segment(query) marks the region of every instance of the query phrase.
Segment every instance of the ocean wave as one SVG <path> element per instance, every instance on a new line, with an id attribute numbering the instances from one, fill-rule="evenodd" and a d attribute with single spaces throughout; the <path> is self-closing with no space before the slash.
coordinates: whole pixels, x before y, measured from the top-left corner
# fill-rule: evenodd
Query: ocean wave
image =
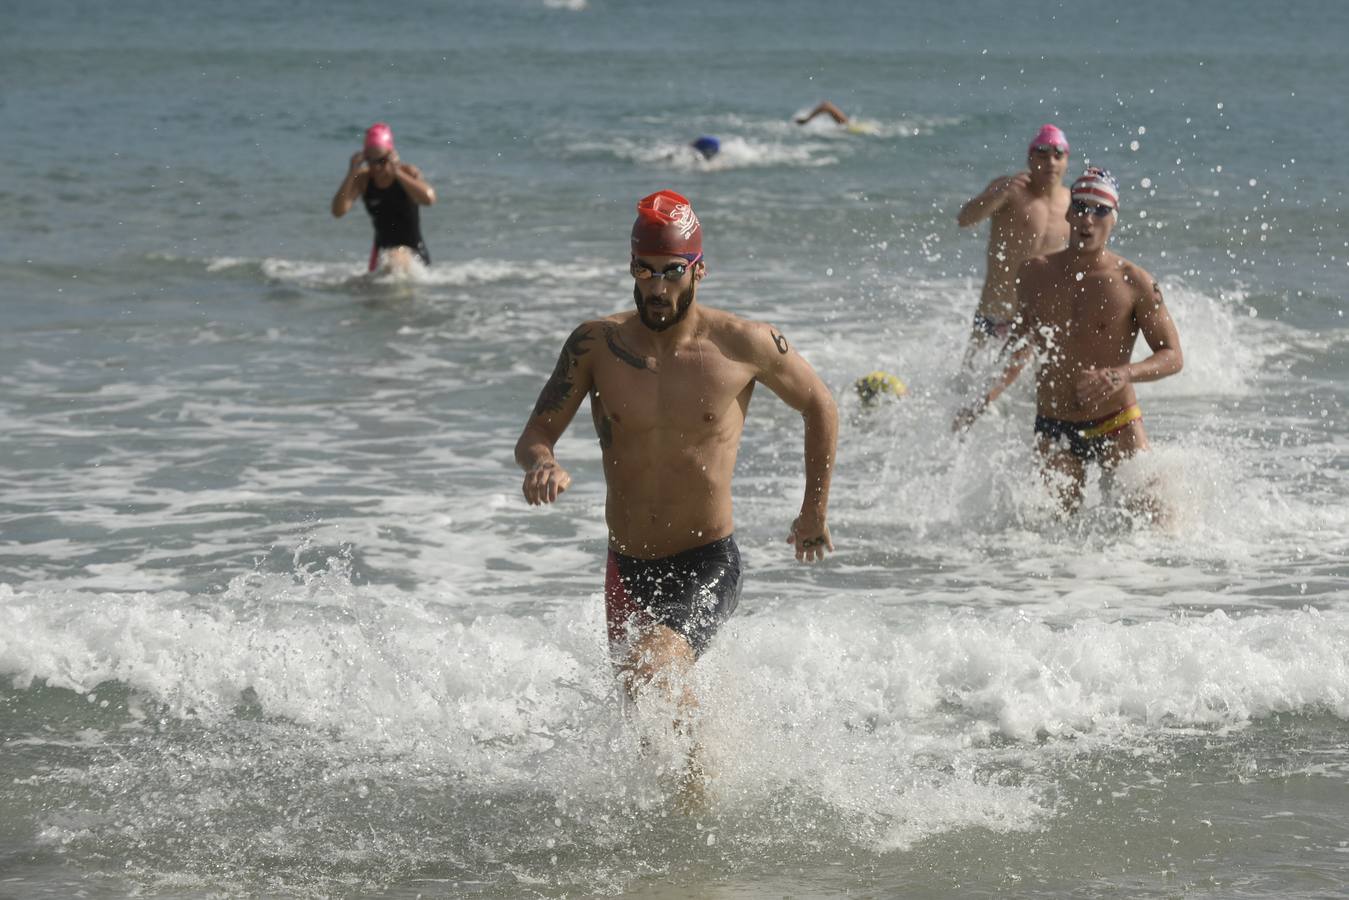
<path id="1" fill-rule="evenodd" d="M 739 137 L 723 137 L 719 154 L 708 161 L 687 144 L 674 141 L 619 138 L 607 143 L 588 140 L 572 145 L 570 152 L 577 155 L 606 156 L 646 166 L 662 166 L 685 172 L 710 172 L 739 169 L 783 166 L 808 168 L 835 165 L 839 160 L 832 147 L 819 141 L 807 143 L 763 140 Z"/>
<path id="2" fill-rule="evenodd" d="M 225 819 L 210 798 L 227 796 L 251 810 L 260 786 L 292 797 L 366 797 L 372 789 L 435 802 L 454 822 L 451 833 L 491 826 L 507 858 L 519 862 L 544 849 L 586 858 L 623 843 L 628 832 L 662 822 L 686 740 L 667 726 L 674 712 L 657 697 L 624 714 L 605 646 L 602 598 L 592 591 L 576 609 L 522 616 L 490 611 L 467 617 L 454 597 L 353 585 L 339 565 L 298 577 L 252 575 L 219 594 L 31 591 L 0 585 L 0 670 L 10 681 L 1 709 L 23 711 L 8 727 L 29 749 L 42 745 L 92 756 L 91 762 L 40 777 L 77 783 L 134 825 L 141 843 L 122 852 L 144 859 L 147 844 L 174 847 L 171 869 L 181 868 L 183 851 L 209 861 L 219 848 L 165 839 L 206 818 L 227 840 L 240 840 L 274 817 L 254 811 Z M 1026 831 L 1054 816 L 1055 785 L 1074 759 L 1166 755 L 1171 742 L 1233 731 L 1284 714 L 1349 720 L 1349 612 L 1310 609 L 1076 621 L 1066 626 L 1015 611 L 987 613 L 825 596 L 808 608 L 781 606 L 732 618 L 693 674 L 702 759 L 712 775 L 705 813 L 721 824 L 722 850 L 742 859 L 844 845 L 882 854 L 958 830 Z M 98 818 L 56 815 L 44 833 L 51 844 L 119 846 L 125 833 Z M 327 827 L 365 829 L 363 814 L 339 805 L 321 816 Z M 310 855 L 338 853 L 333 837 L 313 835 Z M 424 819 L 405 826 L 419 844 L 436 843 Z M 162 802 L 167 780 L 192 787 Z M 540 808 L 557 825 L 538 832 Z M 293 821 L 285 833 L 300 841 L 306 831 Z M 399 815 L 378 813 L 381 832 Z M 288 808 L 327 808 L 309 799 Z"/>
<path id="3" fill-rule="evenodd" d="M 402 747 L 433 740 L 467 747 L 506 741 L 518 756 L 557 743 L 539 735 L 566 730 L 568 720 L 610 693 L 600 597 L 590 593 L 579 612 L 561 611 L 522 618 L 497 613 L 466 618 L 451 598 L 352 584 L 339 566 L 300 577 L 258 574 L 236 578 L 222 594 L 201 598 L 175 591 L 93 593 L 0 586 L 0 669 L 20 689 L 38 682 L 87 695 L 108 681 L 125 685 L 182 717 L 218 720 L 231 714 L 247 691 L 265 711 L 310 727 L 383 738 Z M 699 672 L 710 717 L 724 716 L 737 741 L 765 740 L 786 722 L 815 725 L 846 741 L 883 726 L 961 744 L 1000 736 L 1014 740 L 1185 728 L 1238 726 L 1279 712 L 1321 712 L 1349 720 L 1349 611 L 1311 609 L 1156 616 L 1147 620 L 1086 619 L 1064 626 L 1014 610 L 979 613 L 926 607 L 903 613 L 855 597 L 734 618 Z M 768 743 L 756 748 L 756 759 L 775 754 Z"/>
<path id="4" fill-rule="evenodd" d="M 394 273 L 368 272 L 364 263 L 299 260 L 275 258 L 216 257 L 203 260 L 207 273 L 239 273 L 265 281 L 314 288 L 351 288 L 392 286 L 470 287 L 484 285 L 551 283 L 557 279 L 557 265 L 546 261 L 521 262 L 498 259 L 488 259 L 449 263 L 433 263 L 429 268 L 415 263 L 407 270 Z M 568 272 L 575 278 L 595 278 L 611 276 L 622 267 L 598 262 L 568 261 Z"/>

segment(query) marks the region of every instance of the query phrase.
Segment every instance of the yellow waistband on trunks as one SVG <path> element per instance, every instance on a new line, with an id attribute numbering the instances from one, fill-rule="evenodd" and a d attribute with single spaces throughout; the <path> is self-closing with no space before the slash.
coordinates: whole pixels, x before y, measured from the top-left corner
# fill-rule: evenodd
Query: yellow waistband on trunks
<path id="1" fill-rule="evenodd" d="M 1085 438 L 1095 438 L 1111 434 L 1122 429 L 1130 423 L 1143 417 L 1138 404 L 1134 404 L 1092 426 L 1081 429 L 1080 434 Z"/>

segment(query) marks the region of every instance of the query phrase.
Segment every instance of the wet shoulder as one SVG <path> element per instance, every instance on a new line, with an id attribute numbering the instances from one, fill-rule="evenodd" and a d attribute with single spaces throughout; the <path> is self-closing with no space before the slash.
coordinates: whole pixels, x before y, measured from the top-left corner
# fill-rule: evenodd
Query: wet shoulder
<path id="1" fill-rule="evenodd" d="M 609 315 L 601 316 L 585 321 L 578 325 L 576 330 L 589 332 L 595 335 L 601 335 L 607 331 L 616 328 L 620 328 L 636 317 L 636 311 L 628 310 L 614 313 Z"/>
<path id="2" fill-rule="evenodd" d="M 611 317 L 601 317 L 587 320 L 586 320 L 575 326 L 569 336 L 568 341 L 577 339 L 578 336 L 583 337 L 592 337 L 599 334 L 606 323 L 610 322 Z"/>
<path id="3" fill-rule="evenodd" d="M 1130 288 L 1131 292 L 1139 296 L 1151 297 L 1155 294 L 1160 296 L 1160 288 L 1155 278 L 1145 269 L 1140 265 L 1124 258 L 1119 256 L 1119 267 L 1123 282 Z"/>
<path id="4" fill-rule="evenodd" d="M 581 322 L 571 331 L 566 340 L 566 347 L 576 353 L 584 353 L 597 347 L 605 345 L 607 336 L 617 331 L 628 314 L 619 313 L 609 316 L 599 317 Z"/>
<path id="5" fill-rule="evenodd" d="M 722 310 L 703 308 L 703 314 L 708 336 L 728 358 L 740 361 L 761 361 L 778 351 L 780 346 L 789 346 L 781 330 L 768 323 L 747 319 Z"/>

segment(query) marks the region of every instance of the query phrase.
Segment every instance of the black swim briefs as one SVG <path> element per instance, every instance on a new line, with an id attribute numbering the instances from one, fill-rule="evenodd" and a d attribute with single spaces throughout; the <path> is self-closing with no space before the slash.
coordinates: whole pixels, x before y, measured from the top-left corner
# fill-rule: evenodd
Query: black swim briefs
<path id="1" fill-rule="evenodd" d="M 1118 412 L 1099 419 L 1081 422 L 1074 422 L 1037 415 L 1034 427 L 1035 433 L 1055 442 L 1066 440 L 1068 448 L 1073 456 L 1085 462 L 1095 459 L 1103 459 L 1111 437 L 1142 416 L 1139 406 L 1134 404 Z"/>
<path id="2" fill-rule="evenodd" d="M 973 330 L 989 337 L 1004 339 L 1009 335 L 1013 324 L 1012 320 L 998 320 L 976 313 L 973 318 Z"/>
<path id="3" fill-rule="evenodd" d="M 668 557 L 647 560 L 609 551 L 605 587 L 608 635 L 611 646 L 621 646 L 629 639 L 630 630 L 661 623 L 685 637 L 696 655 L 700 656 L 721 625 L 733 612 L 738 604 L 742 588 L 742 566 L 739 552 L 732 535 Z"/>

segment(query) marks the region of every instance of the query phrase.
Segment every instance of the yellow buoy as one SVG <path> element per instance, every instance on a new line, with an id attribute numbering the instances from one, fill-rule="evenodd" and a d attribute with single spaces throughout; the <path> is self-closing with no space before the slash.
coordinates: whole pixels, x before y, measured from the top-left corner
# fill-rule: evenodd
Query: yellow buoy
<path id="1" fill-rule="evenodd" d="M 858 378 L 854 384 L 854 389 L 864 404 L 871 404 L 876 402 L 885 395 L 899 397 L 907 394 L 907 386 L 896 376 L 887 372 L 877 370 Z"/>

